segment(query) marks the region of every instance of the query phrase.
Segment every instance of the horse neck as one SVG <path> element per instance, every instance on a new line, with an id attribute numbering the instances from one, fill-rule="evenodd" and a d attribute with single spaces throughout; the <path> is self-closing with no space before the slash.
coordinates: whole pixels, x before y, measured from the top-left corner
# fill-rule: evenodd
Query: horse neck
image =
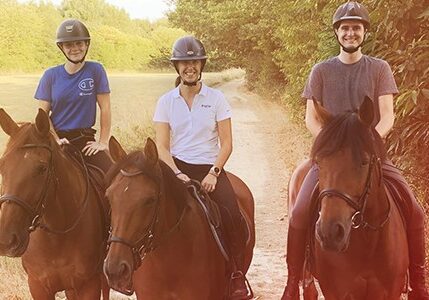
<path id="1" fill-rule="evenodd" d="M 177 199 L 175 199 L 173 195 L 166 194 L 160 198 L 159 217 L 158 221 L 159 225 L 159 229 L 163 235 L 171 230 L 180 220 L 184 207 L 185 206 L 181 206 Z M 182 204 L 185 205 L 185 203 Z"/>
<path id="2" fill-rule="evenodd" d="M 44 214 L 44 220 L 51 225 L 56 225 L 60 228 L 64 227 L 71 223 L 75 218 L 83 204 L 87 199 L 85 199 L 86 181 L 80 168 L 69 158 L 63 155 L 62 153 L 54 152 L 53 163 L 53 173 L 48 194 L 47 196 Z"/>

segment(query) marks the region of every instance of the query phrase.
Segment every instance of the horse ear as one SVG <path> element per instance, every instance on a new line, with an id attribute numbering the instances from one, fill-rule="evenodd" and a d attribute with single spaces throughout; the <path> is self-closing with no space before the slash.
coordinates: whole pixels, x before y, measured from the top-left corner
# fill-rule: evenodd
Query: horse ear
<path id="1" fill-rule="evenodd" d="M 0 108 L 0 125 L 3 130 L 7 135 L 12 136 L 18 131 L 19 127 L 13 119 L 8 115 L 4 109 Z"/>
<path id="2" fill-rule="evenodd" d="M 332 115 L 316 100 L 313 96 L 313 100 L 314 106 L 317 116 L 322 124 L 322 126 L 323 126 L 331 121 L 332 117 Z"/>
<path id="3" fill-rule="evenodd" d="M 35 123 L 37 131 L 41 136 L 47 136 L 50 130 L 50 126 L 49 117 L 47 113 L 43 109 L 39 108 L 38 113 L 35 120 Z"/>
<path id="4" fill-rule="evenodd" d="M 368 126 L 371 126 L 374 118 L 374 109 L 372 100 L 367 96 L 365 96 L 365 98 L 363 102 L 359 108 L 358 112 L 359 116 L 359 118 L 362 122 Z"/>
<path id="5" fill-rule="evenodd" d="M 154 165 L 157 163 L 159 158 L 157 149 L 156 144 L 151 138 L 147 138 L 146 144 L 144 150 L 145 155 L 149 162 L 150 162 Z"/>
<path id="6" fill-rule="evenodd" d="M 109 151 L 113 161 L 117 162 L 123 159 L 127 154 L 120 144 L 116 139 L 114 136 L 111 136 L 109 140 Z"/>

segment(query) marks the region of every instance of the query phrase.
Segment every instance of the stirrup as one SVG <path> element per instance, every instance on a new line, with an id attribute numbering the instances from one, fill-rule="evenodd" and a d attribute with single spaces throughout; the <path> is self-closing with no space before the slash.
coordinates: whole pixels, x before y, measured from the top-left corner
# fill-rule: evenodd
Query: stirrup
<path id="1" fill-rule="evenodd" d="M 227 299 L 230 300 L 248 300 L 253 299 L 254 296 L 253 291 L 247 279 L 244 274 L 240 271 L 236 271 L 231 274 L 228 290 Z M 246 295 L 235 295 L 231 294 L 233 293 L 232 287 L 237 285 L 234 285 L 234 280 L 235 282 L 243 280 L 244 286 L 246 290 Z"/>

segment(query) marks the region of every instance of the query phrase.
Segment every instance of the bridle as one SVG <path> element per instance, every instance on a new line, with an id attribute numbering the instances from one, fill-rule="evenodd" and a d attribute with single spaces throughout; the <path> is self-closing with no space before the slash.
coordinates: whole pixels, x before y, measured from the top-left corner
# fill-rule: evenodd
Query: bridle
<path id="1" fill-rule="evenodd" d="M 372 225 L 365 221 L 365 214 L 367 206 L 368 198 L 371 190 L 372 184 L 372 178 L 375 167 L 377 165 L 380 172 L 380 185 L 381 183 L 381 160 L 373 154 L 370 159 L 370 164 L 368 172 L 364 189 L 357 201 L 353 200 L 353 197 L 344 192 L 339 191 L 335 189 L 328 188 L 321 190 L 317 198 L 317 202 L 320 203 L 322 199 L 326 197 L 335 196 L 343 200 L 356 211 L 351 218 L 352 228 L 356 229 L 361 227 L 364 228 L 368 228 L 374 230 L 378 230 L 382 228 L 387 222 L 390 216 L 391 210 L 390 200 L 387 201 L 388 205 L 388 209 L 386 214 L 384 218 L 380 223 L 376 225 Z"/>
<path id="2" fill-rule="evenodd" d="M 128 247 L 131 251 L 133 258 L 134 270 L 138 269 L 141 265 L 146 255 L 158 247 L 161 242 L 158 238 L 158 243 L 155 243 L 155 227 L 159 220 L 160 200 L 162 196 L 161 189 L 159 183 L 159 191 L 157 199 L 156 197 L 155 211 L 151 218 L 151 220 L 149 224 L 144 231 L 145 232 L 142 237 L 135 242 L 130 242 L 125 239 L 118 237 L 112 235 L 112 228 L 110 229 L 109 238 L 107 242 L 109 248 L 112 243 L 117 243 L 122 244 Z M 162 240 L 164 240 L 172 233 L 178 228 L 185 214 L 186 206 L 185 206 L 182 211 L 180 216 L 175 224 L 170 228 L 166 234 L 162 236 Z M 128 172 L 121 169 L 120 172 L 122 176 L 127 177 L 134 177 L 140 175 L 144 175 L 145 173 L 142 169 L 134 172 Z"/>
<path id="3" fill-rule="evenodd" d="M 46 180 L 42 188 L 36 206 L 33 207 L 20 197 L 15 195 L 7 194 L 0 196 L 0 206 L 4 203 L 14 203 L 20 207 L 29 215 L 32 222 L 28 229 L 30 233 L 36 230 L 38 227 L 51 233 L 58 234 L 64 234 L 73 230 L 80 221 L 87 206 L 89 191 L 89 176 L 87 168 L 84 163 L 82 155 L 81 158 L 84 167 L 86 179 L 86 189 L 84 203 L 78 216 L 74 222 L 69 227 L 64 230 L 55 230 L 44 224 L 41 221 L 43 215 L 46 207 L 46 202 L 48 195 L 48 191 L 55 177 L 53 163 L 53 151 L 51 146 L 44 144 L 25 144 L 19 148 L 26 149 L 42 148 L 49 151 L 49 159 Z M 56 184 L 54 196 L 56 195 Z"/>

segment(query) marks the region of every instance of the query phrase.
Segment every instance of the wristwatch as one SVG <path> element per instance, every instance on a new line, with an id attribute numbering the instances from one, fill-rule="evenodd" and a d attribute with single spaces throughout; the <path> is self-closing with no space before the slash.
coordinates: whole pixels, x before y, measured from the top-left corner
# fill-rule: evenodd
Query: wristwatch
<path id="1" fill-rule="evenodd" d="M 220 175 L 221 171 L 221 169 L 220 168 L 216 166 L 212 166 L 210 170 L 209 169 L 209 174 L 211 174 L 217 177 Z"/>

